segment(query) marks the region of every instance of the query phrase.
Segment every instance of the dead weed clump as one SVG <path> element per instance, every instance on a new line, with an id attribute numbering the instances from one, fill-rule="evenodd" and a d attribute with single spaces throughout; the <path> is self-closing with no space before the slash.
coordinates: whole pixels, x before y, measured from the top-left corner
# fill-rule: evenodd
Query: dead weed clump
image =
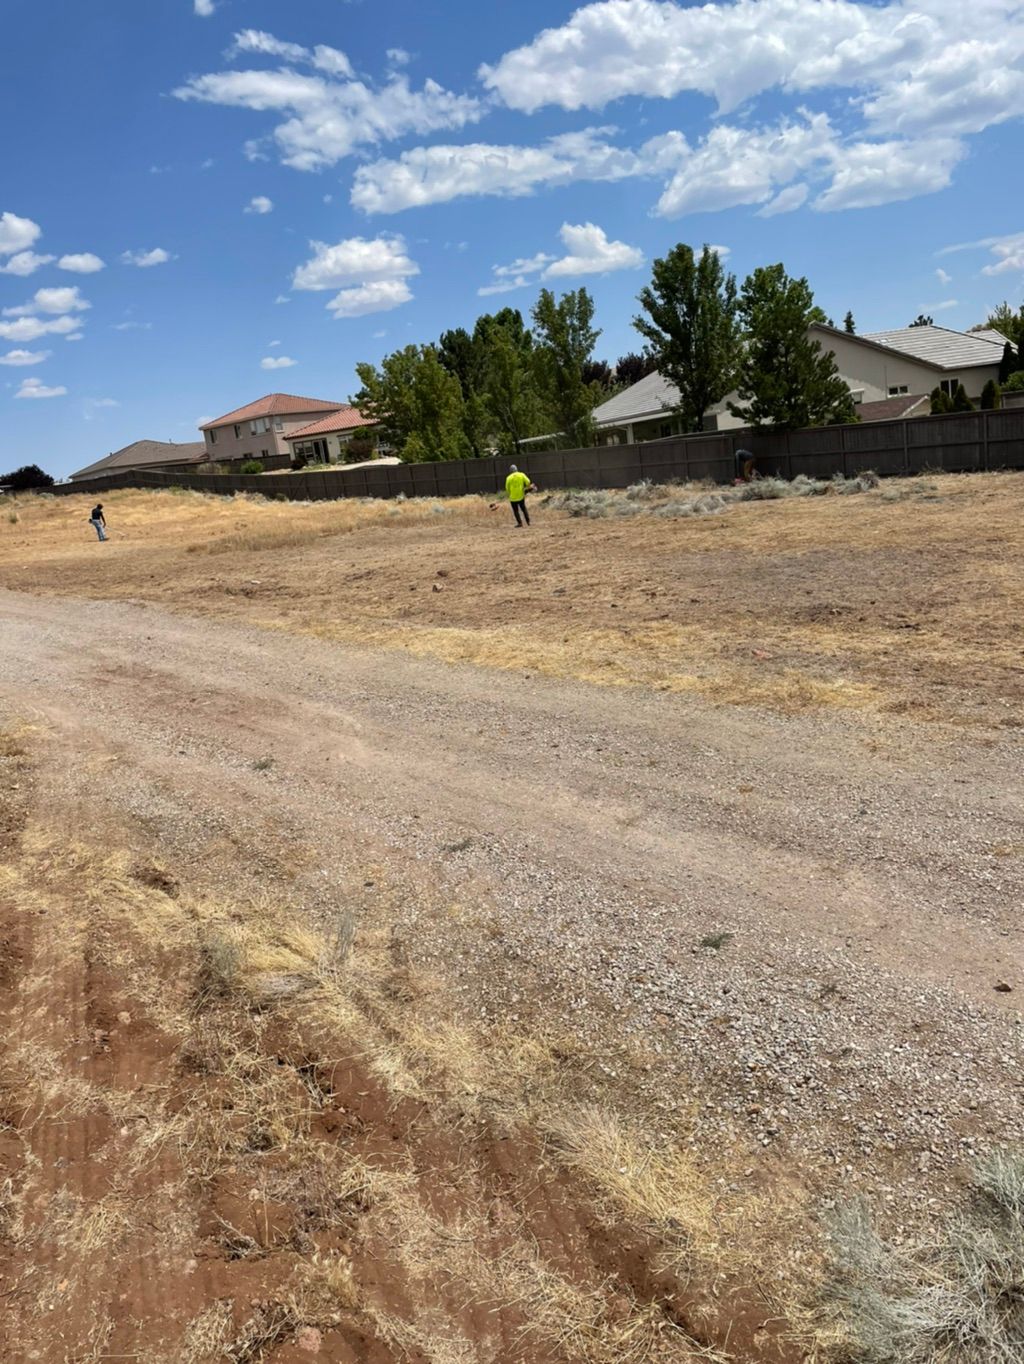
<path id="1" fill-rule="evenodd" d="M 879 476 L 870 470 L 851 479 L 839 475 L 827 480 L 815 480 L 802 475 L 790 480 L 769 476 L 731 487 L 719 487 L 709 484 L 655 484 L 646 480 L 622 490 L 571 490 L 553 493 L 545 499 L 545 505 L 554 510 L 565 510 L 572 516 L 594 518 L 652 515 L 672 518 L 717 515 L 736 503 L 799 497 L 842 496 L 867 492 L 880 487 Z"/>
<path id="2" fill-rule="evenodd" d="M 1024 1357 L 1024 1153 L 998 1151 L 977 1162 L 967 1205 L 946 1217 L 929 1238 L 906 1245 L 887 1244 L 879 1234 L 863 1201 L 846 1205 L 833 1214 L 830 1223 L 834 1273 L 824 1302 L 833 1324 L 820 1337 L 828 1358 L 840 1364 L 981 1364 L 1019 1364 Z"/>

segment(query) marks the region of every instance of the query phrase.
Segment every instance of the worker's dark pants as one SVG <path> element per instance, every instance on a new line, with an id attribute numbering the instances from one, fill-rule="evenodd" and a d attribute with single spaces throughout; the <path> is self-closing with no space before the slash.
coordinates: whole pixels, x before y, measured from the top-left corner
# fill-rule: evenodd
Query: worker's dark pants
<path id="1" fill-rule="evenodd" d="M 516 523 L 520 527 L 523 523 L 523 518 L 525 518 L 525 523 L 529 526 L 530 520 L 526 505 L 525 498 L 519 501 L 511 501 L 510 504 L 514 514 Z"/>

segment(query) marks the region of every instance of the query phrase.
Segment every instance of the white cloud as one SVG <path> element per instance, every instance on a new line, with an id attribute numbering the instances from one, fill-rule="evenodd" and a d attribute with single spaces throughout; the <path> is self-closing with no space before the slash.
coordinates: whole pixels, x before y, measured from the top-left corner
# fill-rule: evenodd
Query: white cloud
<path id="1" fill-rule="evenodd" d="M 275 339 L 268 343 L 268 348 L 274 348 L 278 347 L 282 344 L 279 339 Z"/>
<path id="2" fill-rule="evenodd" d="M 287 304 L 291 302 L 291 298 L 285 295 L 279 294 L 274 301 L 277 305 Z"/>
<path id="3" fill-rule="evenodd" d="M 117 324 L 113 324 L 113 329 L 119 331 L 142 330 L 152 330 L 152 322 L 143 322 L 132 320 L 128 320 Z"/>
<path id="4" fill-rule="evenodd" d="M 946 271 L 940 267 L 936 269 L 935 274 L 940 283 L 947 285 L 951 282 L 953 277 Z"/>
<path id="5" fill-rule="evenodd" d="M 732 248 L 726 245 L 718 244 L 709 244 L 708 250 L 718 256 L 720 260 L 724 262 L 732 253 Z"/>
<path id="6" fill-rule="evenodd" d="M 57 262 L 59 269 L 69 272 L 84 274 L 95 273 L 105 268 L 105 262 L 94 253 L 81 253 L 64 255 Z"/>
<path id="7" fill-rule="evenodd" d="M 681 133 L 670 133 L 650 140 L 637 151 L 616 146 L 606 140 L 617 131 L 613 128 L 591 128 L 554 137 L 537 147 L 496 144 L 438 145 L 410 149 L 394 160 L 379 160 L 356 170 L 351 196 L 351 204 L 370 213 L 394 213 L 410 207 L 447 201 L 465 195 L 490 195 L 515 197 L 532 194 L 537 188 L 579 181 L 613 181 L 668 172 L 688 153 L 688 145 Z"/>
<path id="8" fill-rule="evenodd" d="M 47 320 L 34 316 L 21 316 L 14 321 L 6 322 L 0 321 L 0 340 L 18 343 L 35 341 L 46 335 L 67 335 L 77 332 L 80 325 L 80 319 L 76 317 L 60 316 Z"/>
<path id="9" fill-rule="evenodd" d="M 1024 272 L 1024 232 L 1001 236 L 987 237 L 973 242 L 957 244 L 943 249 L 938 254 L 942 256 L 960 251 L 986 249 L 995 259 L 982 268 L 982 275 L 995 276 L 1010 273 Z"/>
<path id="10" fill-rule="evenodd" d="M 82 411 L 84 419 L 88 421 L 94 420 L 98 412 L 107 409 L 120 408 L 119 401 L 109 398 L 87 398 L 84 403 Z"/>
<path id="11" fill-rule="evenodd" d="M 67 388 L 62 386 L 47 387 L 37 378 L 26 378 L 22 383 L 20 388 L 14 396 L 19 399 L 46 399 L 59 397 L 67 395 Z"/>
<path id="12" fill-rule="evenodd" d="M 273 211 L 274 206 L 273 201 L 267 197 L 261 195 L 253 197 L 243 211 L 247 214 L 264 215 L 268 214 Z"/>
<path id="13" fill-rule="evenodd" d="M 386 54 L 389 60 L 393 65 L 400 66 L 408 65 L 411 60 L 411 55 L 407 50 L 395 47 L 387 49 Z"/>
<path id="14" fill-rule="evenodd" d="M 200 17 L 210 17 L 214 13 L 215 7 L 214 0 L 194 0 L 194 14 Z"/>
<path id="15" fill-rule="evenodd" d="M 177 98 L 284 115 L 272 134 L 281 161 L 295 168 L 310 171 L 334 164 L 362 147 L 409 135 L 462 127 L 482 116 L 483 104 L 472 96 L 456 95 L 429 79 L 420 90 L 412 89 L 405 75 L 393 74 L 382 84 L 375 87 L 356 77 L 345 54 L 322 44 L 311 50 L 257 30 L 245 30 L 237 35 L 228 56 L 253 55 L 281 58 L 287 65 L 276 70 L 221 71 L 194 77 L 173 92 Z M 245 150 L 252 159 L 263 158 L 262 142 L 249 142 Z M 313 67 L 312 74 L 293 69 L 300 65 Z"/>
<path id="16" fill-rule="evenodd" d="M 81 332 L 74 332 L 76 333 L 69 334 L 64 337 L 65 341 L 70 343 L 82 341 L 85 335 Z"/>
<path id="17" fill-rule="evenodd" d="M 121 263 L 141 268 L 150 268 L 168 262 L 172 259 L 171 253 L 160 247 L 149 250 L 124 251 L 121 256 Z"/>
<path id="18" fill-rule="evenodd" d="M 530 112 L 546 104 L 596 109 L 625 96 L 674 98 L 688 91 L 711 97 L 721 115 L 772 89 L 798 95 L 828 88 L 850 89 L 868 98 L 861 101 L 868 123 L 884 132 L 966 133 L 1015 116 L 1024 92 L 1024 22 L 1018 0 L 983 0 L 969 32 L 993 34 L 983 41 L 954 26 L 963 11 L 950 0 L 910 0 L 882 5 L 844 0 L 720 0 L 700 6 L 683 6 L 671 0 L 601 0 L 578 9 L 564 25 L 548 30 L 480 72 L 486 86 L 511 107 Z"/>
<path id="19" fill-rule="evenodd" d="M 78 286 L 69 287 L 39 288 L 28 303 L 3 309 L 3 315 L 9 317 L 29 317 L 40 313 L 58 315 L 87 310 L 92 305 L 81 297 Z"/>
<path id="20" fill-rule="evenodd" d="M 38 351 L 34 352 L 22 349 L 13 349 L 0 356 L 0 365 L 15 367 L 32 366 L 42 363 L 51 356 L 51 351 Z"/>
<path id="21" fill-rule="evenodd" d="M 591 274 L 603 274 L 618 270 L 636 268 L 644 263 L 644 256 L 640 249 L 619 241 L 610 241 L 603 229 L 592 223 L 574 225 L 565 223 L 560 230 L 560 237 L 568 253 L 559 258 L 542 252 L 532 257 L 519 259 L 508 265 L 493 267 L 494 282 L 478 290 L 478 294 L 485 297 L 508 292 L 528 285 L 532 279 L 549 280 Z"/>
<path id="22" fill-rule="evenodd" d="M 0 216 L 0 255 L 9 255 L 26 250 L 32 246 L 41 235 L 41 228 L 30 219 L 20 217 L 10 212 L 4 211 Z"/>
<path id="23" fill-rule="evenodd" d="M 313 241 L 313 257 L 296 270 L 293 277 L 293 289 L 319 291 L 346 286 L 326 306 L 337 317 L 354 317 L 391 309 L 409 301 L 413 296 L 406 280 L 419 273 L 419 266 L 409 257 L 404 239 L 399 236 L 381 236 L 372 239 L 358 238 L 345 239 L 333 245 Z"/>
<path id="24" fill-rule="evenodd" d="M 946 311 L 959 306 L 959 300 L 955 299 L 949 299 L 936 303 L 927 305 L 923 311 L 928 315 L 932 315 L 936 312 Z"/>
<path id="25" fill-rule="evenodd" d="M 805 183 L 799 182 L 783 189 L 768 202 L 759 209 L 757 216 L 765 218 L 797 210 L 806 202 L 809 192 L 809 186 Z"/>
<path id="26" fill-rule="evenodd" d="M 259 364 L 262 370 L 269 370 L 284 369 L 294 367 L 298 362 L 287 356 L 280 356 L 278 357 L 264 357 Z"/>
<path id="27" fill-rule="evenodd" d="M 342 290 L 328 303 L 327 308 L 338 318 L 350 318 L 390 310 L 411 300 L 413 296 L 404 279 L 391 280 L 381 280 Z"/>
<path id="28" fill-rule="evenodd" d="M 956 139 L 938 138 L 926 142 L 898 141 L 856 144 L 836 149 L 833 156 L 834 174 L 830 187 L 815 199 L 812 207 L 824 211 L 870 207 L 905 200 L 943 189 L 950 184 L 953 169 L 965 154 L 964 144 Z"/>
<path id="29" fill-rule="evenodd" d="M 310 242 L 315 255 L 296 270 L 293 277 L 293 288 L 301 290 L 325 290 L 349 283 L 382 281 L 410 277 L 419 273 L 419 268 L 408 256 L 404 239 L 399 236 L 380 236 L 371 240 L 359 237 L 343 240 L 332 246 L 316 241 Z"/>
<path id="30" fill-rule="evenodd" d="M 39 255 L 30 250 L 25 250 L 12 255 L 0 268 L 0 273 L 4 273 L 24 277 L 31 275 L 40 268 L 52 262 L 56 258 L 51 255 Z"/>

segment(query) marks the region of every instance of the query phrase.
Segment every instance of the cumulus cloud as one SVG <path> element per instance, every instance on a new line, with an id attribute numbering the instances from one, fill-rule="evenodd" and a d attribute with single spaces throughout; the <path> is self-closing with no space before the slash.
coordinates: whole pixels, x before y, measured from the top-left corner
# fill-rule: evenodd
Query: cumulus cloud
<path id="1" fill-rule="evenodd" d="M 1024 18 L 1017 0 L 984 0 L 969 34 L 952 28 L 961 12 L 952 0 L 908 0 L 882 5 L 846 0 L 725 0 L 686 7 L 672 0 L 601 0 L 578 9 L 564 25 L 549 29 L 479 72 L 486 86 L 508 106 L 528 112 L 552 103 L 568 109 L 599 108 L 626 96 L 673 98 L 689 91 L 714 99 L 719 114 L 728 113 L 754 97 L 774 89 L 797 95 L 827 88 L 849 89 L 864 97 L 864 113 L 870 125 L 889 133 L 941 131 L 945 136 L 973 131 L 1014 116 L 1024 93 Z M 991 33 L 990 40 L 973 37 L 976 32 Z"/>
<path id="2" fill-rule="evenodd" d="M 272 200 L 263 195 L 253 197 L 243 211 L 247 214 L 264 215 L 268 214 L 273 211 L 274 205 Z"/>
<path id="3" fill-rule="evenodd" d="M 0 266 L 0 273 L 4 273 L 17 276 L 26 277 L 34 273 L 40 268 L 52 262 L 55 258 L 51 255 L 40 255 L 30 250 L 24 250 L 16 253 L 8 258 L 6 262 Z"/>
<path id="4" fill-rule="evenodd" d="M 211 17 L 214 12 L 215 8 L 214 0 L 194 0 L 194 14 L 200 17 Z"/>
<path id="5" fill-rule="evenodd" d="M 603 274 L 623 269 L 637 268 L 645 262 L 642 251 L 623 242 L 610 240 L 603 229 L 592 223 L 574 225 L 565 223 L 560 230 L 560 236 L 567 253 L 560 258 L 543 252 L 493 269 L 494 282 L 477 290 L 480 296 L 491 296 L 524 287 L 535 280 L 549 280 L 591 274 Z"/>
<path id="6" fill-rule="evenodd" d="M 41 237 L 41 228 L 30 219 L 20 217 L 5 210 L 0 215 L 0 255 L 8 255 L 27 250 Z"/>
<path id="7" fill-rule="evenodd" d="M 22 305 L 3 309 L 3 315 L 7 317 L 29 317 L 40 313 L 56 315 L 87 310 L 92 305 L 81 297 L 78 286 L 69 287 L 42 288 L 36 291 L 32 299 Z"/>
<path id="8" fill-rule="evenodd" d="M 409 257 L 404 239 L 399 236 L 382 236 L 371 239 L 358 237 L 343 240 L 333 245 L 315 241 L 310 243 L 314 253 L 311 259 L 295 270 L 292 287 L 299 290 L 321 291 L 346 286 L 325 306 L 338 318 L 359 316 L 392 309 L 411 300 L 412 296 L 407 280 L 419 273 L 419 266 Z"/>
<path id="9" fill-rule="evenodd" d="M 67 395 L 67 388 L 62 386 L 47 387 L 37 378 L 25 378 L 15 396 L 19 399 L 46 399 L 59 397 Z"/>
<path id="10" fill-rule="evenodd" d="M 937 278 L 941 284 L 946 285 L 952 282 L 952 276 L 946 271 L 940 267 L 936 269 L 935 273 Z"/>
<path id="11" fill-rule="evenodd" d="M 987 238 L 977 244 L 989 249 L 995 260 L 983 267 L 982 274 L 989 276 L 994 276 L 1009 273 L 1024 272 L 1024 232 L 1000 237 Z"/>
<path id="12" fill-rule="evenodd" d="M 13 349 L 0 356 L 0 365 L 15 367 L 33 366 L 41 363 L 50 357 L 51 351 L 38 351 L 34 352 L 23 349 Z"/>
<path id="13" fill-rule="evenodd" d="M 328 303 L 327 308 L 338 318 L 351 318 L 391 310 L 411 300 L 413 296 L 404 279 L 394 280 L 381 280 L 342 290 Z"/>
<path id="14" fill-rule="evenodd" d="M 141 268 L 150 268 L 170 261 L 172 257 L 169 252 L 162 248 L 157 247 L 150 250 L 129 250 L 122 253 L 121 258 L 121 263 Z"/>
<path id="15" fill-rule="evenodd" d="M 277 357 L 264 357 L 259 364 L 262 370 L 273 370 L 290 368 L 296 365 L 297 361 L 287 356 L 279 356 Z"/>
<path id="16" fill-rule="evenodd" d="M 46 319 L 35 316 L 21 316 L 13 321 L 0 321 L 0 340 L 18 343 L 33 342 L 46 335 L 69 335 L 77 332 L 82 320 L 73 316 L 62 316 Z"/>
<path id="17" fill-rule="evenodd" d="M 606 126 L 557 136 L 536 147 L 511 144 L 436 145 L 411 149 L 395 160 L 382 159 L 357 169 L 350 198 L 353 205 L 369 213 L 389 213 L 468 195 L 516 197 L 532 194 L 539 188 L 579 181 L 616 181 L 634 177 L 659 175 L 676 166 L 689 150 L 686 140 L 678 131 L 651 139 L 636 150 L 616 146 L 608 140 L 617 130 Z"/>
<path id="18" fill-rule="evenodd" d="M 95 254 L 87 252 L 86 253 L 68 254 L 61 257 L 57 263 L 59 269 L 69 272 L 83 274 L 95 273 L 105 268 L 105 262 Z"/>
<path id="19" fill-rule="evenodd" d="M 378 86 L 357 78 L 345 53 L 323 44 L 310 49 L 258 30 L 245 30 L 237 34 L 227 56 L 265 56 L 285 63 L 276 70 L 250 69 L 215 72 L 194 77 L 173 92 L 177 98 L 284 116 L 271 135 L 282 163 L 310 172 L 332 165 L 361 148 L 414 133 L 422 135 L 443 129 L 460 128 L 482 116 L 483 106 L 476 97 L 454 94 L 430 79 L 418 90 L 412 88 L 404 75 L 394 74 Z M 254 160 L 264 156 L 263 142 L 248 143 L 247 152 Z"/>
<path id="20" fill-rule="evenodd" d="M 950 183 L 953 169 L 967 152 L 964 144 L 955 138 L 935 138 L 925 142 L 915 141 L 862 142 L 836 148 L 832 158 L 834 173 L 830 187 L 815 199 L 813 207 L 823 211 L 871 207 L 905 200 L 943 189 Z"/>
<path id="21" fill-rule="evenodd" d="M 314 253 L 312 258 L 294 272 L 293 287 L 300 290 L 324 290 L 355 282 L 371 282 L 412 276 L 419 273 L 419 268 L 408 255 L 404 239 L 400 236 L 381 236 L 371 239 L 358 237 L 343 240 L 333 245 L 315 241 L 310 243 Z"/>

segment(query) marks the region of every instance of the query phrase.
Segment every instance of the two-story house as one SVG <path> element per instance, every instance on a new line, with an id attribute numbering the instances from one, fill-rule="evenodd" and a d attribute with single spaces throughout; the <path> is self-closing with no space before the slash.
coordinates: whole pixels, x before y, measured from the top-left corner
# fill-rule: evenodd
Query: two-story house
<path id="1" fill-rule="evenodd" d="M 248 459 L 265 459 L 277 456 L 290 457 L 292 452 L 286 441 L 287 435 L 349 405 L 339 402 L 275 393 L 263 397 L 202 425 L 207 459 L 211 461 L 238 461 Z"/>

